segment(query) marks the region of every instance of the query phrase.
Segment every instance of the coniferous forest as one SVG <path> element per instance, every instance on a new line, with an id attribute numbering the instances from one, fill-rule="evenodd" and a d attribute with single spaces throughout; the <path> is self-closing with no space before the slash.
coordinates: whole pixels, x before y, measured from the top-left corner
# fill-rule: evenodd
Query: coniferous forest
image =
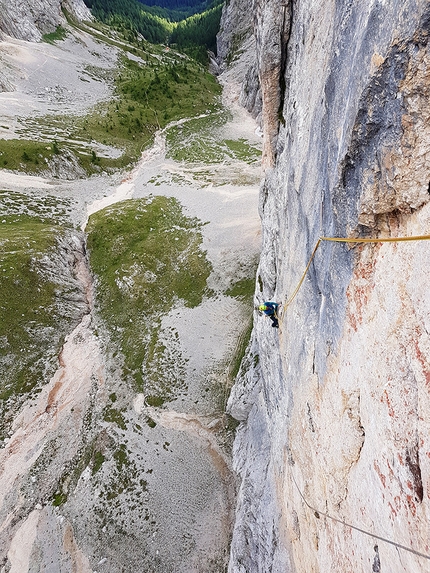
<path id="1" fill-rule="evenodd" d="M 96 18 L 129 35 L 131 39 L 140 35 L 150 42 L 171 45 L 180 50 L 186 52 L 203 63 L 207 62 L 207 49 L 216 52 L 216 37 L 219 27 L 223 0 L 147 0 L 143 3 L 136 0 L 84 0 Z"/>

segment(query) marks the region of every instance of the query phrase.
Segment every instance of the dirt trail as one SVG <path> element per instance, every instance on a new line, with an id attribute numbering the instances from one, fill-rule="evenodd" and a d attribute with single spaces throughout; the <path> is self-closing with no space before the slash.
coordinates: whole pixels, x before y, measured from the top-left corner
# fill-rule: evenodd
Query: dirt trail
<path id="1" fill-rule="evenodd" d="M 82 225 L 82 230 L 85 231 L 90 216 L 95 213 L 107 207 L 122 201 L 132 198 L 135 190 L 135 186 L 137 178 L 145 168 L 145 166 L 153 162 L 164 158 L 166 151 L 166 132 L 173 127 L 178 126 L 193 120 L 208 117 L 208 114 L 203 114 L 192 118 L 184 118 L 171 122 L 164 128 L 157 131 L 154 137 L 154 142 L 152 146 L 143 152 L 139 161 L 126 177 L 122 181 L 114 192 L 87 205 L 87 216 Z"/>

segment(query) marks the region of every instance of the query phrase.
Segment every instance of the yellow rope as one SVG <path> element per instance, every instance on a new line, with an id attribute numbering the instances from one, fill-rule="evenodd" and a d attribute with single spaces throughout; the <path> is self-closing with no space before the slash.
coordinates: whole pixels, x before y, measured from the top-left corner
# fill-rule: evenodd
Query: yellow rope
<path id="1" fill-rule="evenodd" d="M 308 263 L 302 276 L 298 284 L 291 295 L 286 302 L 282 304 L 282 310 L 280 314 L 281 318 L 284 314 L 286 309 L 293 301 L 301 287 L 308 272 L 313 259 L 322 241 L 332 242 L 355 243 L 377 243 L 398 242 L 413 241 L 430 240 L 430 235 L 421 235 L 419 236 L 402 237 L 392 238 L 350 238 L 328 237 L 323 236 L 319 238 L 314 248 Z"/>
<path id="2" fill-rule="evenodd" d="M 282 306 L 282 312 L 281 314 L 283 315 L 287 307 L 289 306 L 296 296 L 303 282 L 310 267 L 312 261 L 320 244 L 322 239 L 320 238 L 317 242 L 315 246 L 311 256 L 304 272 L 298 284 L 292 294 L 289 298 Z"/>

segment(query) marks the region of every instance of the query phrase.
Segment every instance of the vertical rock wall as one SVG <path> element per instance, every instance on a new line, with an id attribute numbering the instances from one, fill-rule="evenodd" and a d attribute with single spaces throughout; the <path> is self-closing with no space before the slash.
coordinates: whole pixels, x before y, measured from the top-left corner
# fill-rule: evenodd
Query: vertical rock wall
<path id="1" fill-rule="evenodd" d="M 252 11 L 250 8 L 250 0 L 231 0 L 225 4 L 222 14 L 220 24 L 220 30 L 217 39 L 217 53 L 219 61 L 224 69 L 234 60 L 238 52 L 242 51 L 243 44 L 249 37 L 253 35 L 253 24 Z"/>
<path id="2" fill-rule="evenodd" d="M 232 414 L 242 421 L 235 444 L 235 462 L 241 481 L 230 565 L 230 573 L 261 572 L 429 572 L 430 560 L 377 538 L 383 538 L 430 556 L 430 296 L 426 278 L 430 261 L 430 241 L 406 243 L 370 244 L 352 247 L 344 244 L 322 243 L 296 299 L 281 316 L 279 333 L 264 317 L 256 316 L 252 344 L 229 403 Z M 291 18 L 288 34 L 272 46 L 274 58 L 265 62 L 269 38 L 279 38 L 279 17 L 283 7 L 266 1 L 263 21 L 274 23 L 272 36 L 261 28 L 261 7 L 256 2 L 257 56 L 260 82 L 276 57 L 278 64 L 266 91 L 282 103 L 278 122 L 269 126 L 274 140 L 273 169 L 268 169 L 261 190 L 260 205 L 263 233 L 263 248 L 257 283 L 256 302 L 268 300 L 286 301 L 299 280 L 319 236 L 395 237 L 430 234 L 429 44 L 430 2 L 417 0 L 349 0 L 296 0 L 285 7 Z M 345 522 L 371 534 L 364 533 L 339 522 Z"/>

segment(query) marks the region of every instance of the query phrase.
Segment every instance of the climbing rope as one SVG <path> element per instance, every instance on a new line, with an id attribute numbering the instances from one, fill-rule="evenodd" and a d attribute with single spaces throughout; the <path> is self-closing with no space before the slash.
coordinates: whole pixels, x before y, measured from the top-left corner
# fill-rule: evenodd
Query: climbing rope
<path id="1" fill-rule="evenodd" d="M 291 471 L 291 475 L 295 485 L 303 501 L 310 510 L 314 513 L 315 517 L 319 519 L 321 515 L 322 516 L 348 527 L 368 536 L 378 540 L 392 545 L 398 548 L 409 552 L 420 557 L 430 560 L 430 555 L 423 553 L 383 537 L 375 534 L 353 525 L 346 522 L 338 518 L 332 516 L 325 512 L 316 509 L 310 505 L 304 496 L 298 485 L 294 476 Z"/>
<path id="2" fill-rule="evenodd" d="M 420 235 L 418 236 L 392 238 L 349 238 L 327 237 L 321 236 L 318 240 L 313 250 L 305 270 L 293 292 L 286 302 L 282 304 L 282 310 L 281 315 L 282 317 L 288 306 L 292 303 L 301 287 L 308 272 L 311 264 L 322 241 L 331 242 L 354 243 L 375 243 L 404 242 L 430 240 L 430 235 Z M 322 516 L 359 532 L 370 537 L 394 546 L 400 549 L 411 553 L 419 557 L 430 560 L 430 555 L 426 554 L 383 537 L 346 522 L 327 513 L 314 508 L 307 500 L 304 496 L 298 485 L 293 473 L 291 473 L 295 485 L 304 503 L 314 514 L 318 519 Z"/>
<path id="3" fill-rule="evenodd" d="M 312 252 L 310 259 L 300 280 L 293 292 L 285 303 L 282 303 L 282 309 L 280 314 L 281 319 L 290 304 L 292 303 L 300 289 L 309 270 L 311 264 L 322 241 L 331 242 L 354 243 L 382 243 L 415 241 L 430 240 L 430 235 L 420 235 L 418 236 L 392 238 L 355 238 L 329 237 L 321 236 L 318 240 Z"/>

